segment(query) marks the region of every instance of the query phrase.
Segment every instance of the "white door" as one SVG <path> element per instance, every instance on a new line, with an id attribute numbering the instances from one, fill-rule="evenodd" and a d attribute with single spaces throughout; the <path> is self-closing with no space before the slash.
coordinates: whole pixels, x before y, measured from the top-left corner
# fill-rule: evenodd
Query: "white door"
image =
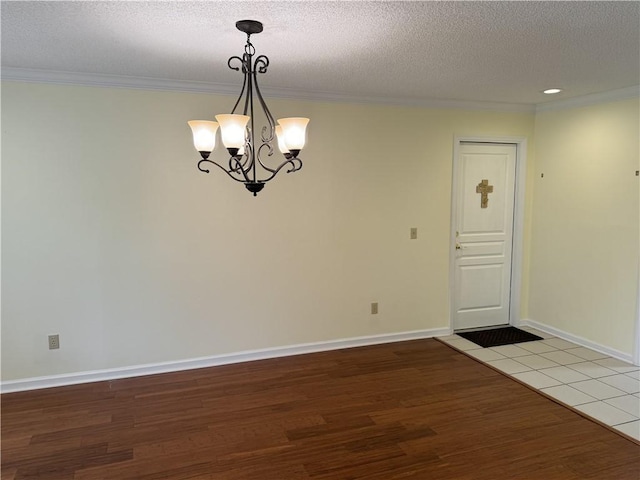
<path id="1" fill-rule="evenodd" d="M 510 300 L 513 224 L 516 162 L 516 145 L 487 143 L 462 143 L 458 151 L 455 185 L 456 200 L 455 224 L 456 228 L 455 243 L 453 307 L 454 311 L 453 325 L 455 330 L 508 324 L 510 315 Z"/>

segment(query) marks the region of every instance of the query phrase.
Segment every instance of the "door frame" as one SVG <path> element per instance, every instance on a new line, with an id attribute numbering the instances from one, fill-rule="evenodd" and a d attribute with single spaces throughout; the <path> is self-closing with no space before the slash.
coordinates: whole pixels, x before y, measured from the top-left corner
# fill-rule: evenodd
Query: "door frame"
<path id="1" fill-rule="evenodd" d="M 456 252 L 454 247 L 455 241 L 458 194 L 457 177 L 460 172 L 459 157 L 460 144 L 465 143 L 490 143 L 515 145 L 516 149 L 513 232 L 512 243 L 509 325 L 518 326 L 521 319 L 520 315 L 522 280 L 524 241 L 525 192 L 527 172 L 527 137 L 498 136 L 454 136 L 451 204 L 450 227 L 449 272 L 449 330 L 453 333 L 455 308 L 454 304 L 455 264 Z"/>
<path id="2" fill-rule="evenodd" d="M 638 278 L 637 283 L 638 291 L 636 299 L 636 309 L 635 330 L 634 334 L 635 334 L 633 354 L 633 364 L 640 367 L 640 258 L 638 264 Z"/>

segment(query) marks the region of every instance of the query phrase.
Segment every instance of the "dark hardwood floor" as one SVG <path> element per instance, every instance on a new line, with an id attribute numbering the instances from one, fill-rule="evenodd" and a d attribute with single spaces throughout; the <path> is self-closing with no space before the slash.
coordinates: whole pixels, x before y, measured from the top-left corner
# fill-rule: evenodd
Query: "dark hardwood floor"
<path id="1" fill-rule="evenodd" d="M 421 340 L 254 362 L 152 376 L 2 395 L 2 479 L 193 479 L 244 480 L 360 479 L 379 480 L 406 479 L 521 479 L 532 480 L 575 479 L 638 480 L 640 473 L 639 446 L 437 341 Z"/>

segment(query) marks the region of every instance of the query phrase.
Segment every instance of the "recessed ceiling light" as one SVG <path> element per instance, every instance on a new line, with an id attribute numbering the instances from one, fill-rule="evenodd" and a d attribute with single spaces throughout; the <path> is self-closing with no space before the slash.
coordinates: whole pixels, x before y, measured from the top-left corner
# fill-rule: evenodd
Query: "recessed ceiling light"
<path id="1" fill-rule="evenodd" d="M 554 94 L 558 93 L 562 91 L 562 89 L 558 88 L 551 88 L 543 91 L 544 94 Z"/>

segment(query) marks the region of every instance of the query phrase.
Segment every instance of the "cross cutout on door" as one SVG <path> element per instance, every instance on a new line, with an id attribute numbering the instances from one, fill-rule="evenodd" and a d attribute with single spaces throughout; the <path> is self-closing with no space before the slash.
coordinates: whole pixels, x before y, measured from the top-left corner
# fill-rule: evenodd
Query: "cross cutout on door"
<path id="1" fill-rule="evenodd" d="M 476 187 L 476 193 L 481 193 L 481 208 L 487 208 L 489 199 L 488 196 L 489 193 L 493 193 L 493 186 L 488 184 L 490 182 L 486 179 L 483 179 Z"/>

